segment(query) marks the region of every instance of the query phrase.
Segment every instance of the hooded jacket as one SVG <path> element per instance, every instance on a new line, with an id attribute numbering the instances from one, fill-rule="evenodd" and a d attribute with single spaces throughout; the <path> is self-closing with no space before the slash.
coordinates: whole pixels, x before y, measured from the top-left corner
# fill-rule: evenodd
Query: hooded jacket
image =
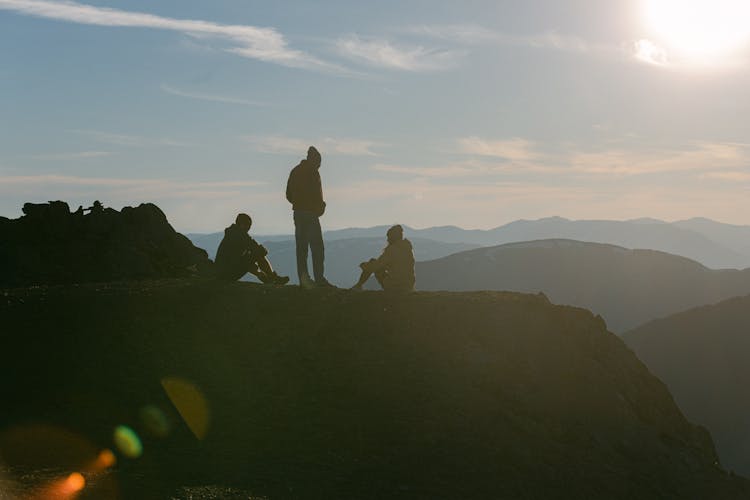
<path id="1" fill-rule="evenodd" d="M 414 289 L 415 283 L 415 270 L 414 272 L 415 261 L 412 244 L 408 239 L 402 239 L 389 244 L 375 262 L 375 266 L 374 270 L 383 270 L 387 271 L 387 279 L 384 288 L 409 291 Z"/>
<path id="2" fill-rule="evenodd" d="M 259 258 L 265 256 L 267 253 L 266 249 L 255 241 L 248 233 L 236 224 L 232 224 L 231 226 L 225 229 L 224 237 L 220 243 L 215 258 L 215 263 L 217 272 L 220 277 L 230 279 L 237 279 L 243 275 L 248 269 L 248 264 L 250 260 Z"/>
<path id="3" fill-rule="evenodd" d="M 293 206 L 294 211 L 300 210 L 311 212 L 318 216 L 322 216 L 325 210 L 326 205 L 323 199 L 321 179 L 319 169 L 314 167 L 308 160 L 302 160 L 299 164 L 292 169 L 289 176 L 286 189 L 286 198 Z"/>

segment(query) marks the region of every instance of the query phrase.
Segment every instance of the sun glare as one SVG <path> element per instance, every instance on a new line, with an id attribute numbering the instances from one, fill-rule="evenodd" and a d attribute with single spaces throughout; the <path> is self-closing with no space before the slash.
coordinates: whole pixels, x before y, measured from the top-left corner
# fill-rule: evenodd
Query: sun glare
<path id="1" fill-rule="evenodd" d="M 685 58 L 705 62 L 719 62 L 750 43 L 750 0 L 644 0 L 646 21 L 656 37 L 669 48 Z"/>

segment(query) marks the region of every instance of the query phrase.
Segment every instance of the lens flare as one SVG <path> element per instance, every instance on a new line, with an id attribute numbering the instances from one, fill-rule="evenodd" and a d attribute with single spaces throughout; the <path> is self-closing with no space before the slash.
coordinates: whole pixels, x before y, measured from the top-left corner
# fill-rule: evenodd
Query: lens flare
<path id="1" fill-rule="evenodd" d="M 84 488 L 86 483 L 85 479 L 81 473 L 75 472 L 67 477 L 63 484 L 65 492 L 69 495 L 80 491 Z"/>
<path id="2" fill-rule="evenodd" d="M 163 411 L 159 408 L 153 405 L 149 405 L 144 407 L 139 411 L 139 415 L 141 423 L 148 433 L 159 438 L 164 438 L 171 432 L 171 425 L 169 420 Z"/>
<path id="3" fill-rule="evenodd" d="M 196 437 L 200 440 L 204 439 L 209 427 L 210 419 L 210 410 L 206 399 L 200 389 L 192 383 L 177 377 L 168 377 L 161 380 L 162 386 L 173 404 L 187 425 Z"/>
<path id="4" fill-rule="evenodd" d="M 109 468 L 116 464 L 116 458 L 113 452 L 108 449 L 103 449 L 99 454 L 95 462 L 90 468 L 92 472 L 100 472 Z"/>
<path id="5" fill-rule="evenodd" d="M 118 450 L 125 456 L 132 459 L 139 458 L 143 452 L 143 445 L 138 435 L 129 427 L 121 425 L 114 429 L 113 440 Z"/>

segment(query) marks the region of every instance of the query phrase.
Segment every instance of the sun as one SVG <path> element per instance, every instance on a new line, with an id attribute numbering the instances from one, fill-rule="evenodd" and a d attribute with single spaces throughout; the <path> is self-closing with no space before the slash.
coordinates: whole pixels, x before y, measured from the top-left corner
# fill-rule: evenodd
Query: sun
<path id="1" fill-rule="evenodd" d="M 750 41 L 750 0 L 644 0 L 644 11 L 646 22 L 656 38 L 670 49 L 679 53 L 682 57 L 697 60 L 719 59 L 728 56 L 746 46 Z"/>

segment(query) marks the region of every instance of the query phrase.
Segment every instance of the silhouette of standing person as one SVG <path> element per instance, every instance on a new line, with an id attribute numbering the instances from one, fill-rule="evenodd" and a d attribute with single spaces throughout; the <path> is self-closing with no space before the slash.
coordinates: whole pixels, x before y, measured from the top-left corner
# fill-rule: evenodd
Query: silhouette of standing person
<path id="1" fill-rule="evenodd" d="M 403 237 L 403 229 L 401 225 L 396 225 L 387 230 L 387 245 L 380 256 L 376 259 L 374 258 L 360 264 L 362 272 L 358 281 L 351 289 L 360 290 L 370 277 L 374 274 L 381 287 L 387 291 L 413 291 L 415 283 L 415 260 L 411 242 Z"/>
<path id="2" fill-rule="evenodd" d="M 324 276 L 324 244 L 319 219 L 324 213 L 326 204 L 323 199 L 321 178 L 319 171 L 321 164 L 321 155 L 314 146 L 310 146 L 307 152 L 307 157 L 291 170 L 286 187 L 286 198 L 292 204 L 295 230 L 297 269 L 300 286 L 307 289 L 315 287 L 333 287 Z M 310 277 L 308 269 L 308 248 L 311 249 L 314 281 Z"/>

